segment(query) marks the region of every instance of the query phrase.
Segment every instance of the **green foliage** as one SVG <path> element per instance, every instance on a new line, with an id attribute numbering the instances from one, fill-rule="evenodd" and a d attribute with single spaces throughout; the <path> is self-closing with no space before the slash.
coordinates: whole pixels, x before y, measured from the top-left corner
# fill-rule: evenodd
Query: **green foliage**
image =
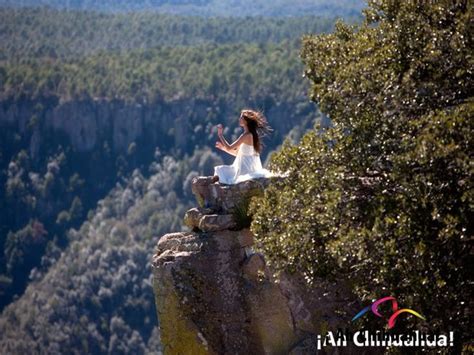
<path id="1" fill-rule="evenodd" d="M 267 147 L 267 151 L 275 148 L 290 127 L 301 122 L 301 130 L 307 129 L 315 116 L 303 94 L 307 87 L 299 78 L 303 68 L 297 59 L 298 45 L 295 39 L 303 32 L 326 31 L 332 27 L 332 21 L 311 17 L 297 19 L 242 19 L 238 20 L 183 18 L 154 14 L 100 14 L 39 9 L 0 9 L 0 35 L 5 60 L 0 63 L 0 92 L 3 112 L 13 112 L 16 122 L 29 121 L 29 128 L 23 132 L 21 125 L 4 129 L 0 138 L 1 163 L 0 168 L 0 207 L 4 213 L 4 222 L 0 227 L 0 246 L 4 246 L 9 232 L 14 233 L 23 228 L 31 218 L 39 219 L 61 247 L 67 247 L 66 229 L 79 226 L 85 213 L 120 180 L 127 178 L 135 168 L 146 166 L 152 162 L 154 147 L 158 145 L 166 154 L 193 155 L 198 146 L 214 146 L 216 134 L 210 129 L 219 122 L 236 128 L 238 110 L 248 105 L 278 112 L 278 116 L 270 118 L 275 130 Z M 129 145 L 125 152 L 116 150 L 110 129 L 98 129 L 96 146 L 86 152 L 78 152 L 61 132 L 51 129 L 48 120 L 52 112 L 68 106 L 70 101 L 90 114 L 105 114 L 122 105 L 138 113 L 142 109 L 151 111 L 153 124 L 164 114 L 172 116 L 178 111 L 184 125 L 164 124 L 154 131 L 147 129 Z M 187 172 L 188 176 L 176 185 L 170 185 L 163 202 L 175 206 L 181 197 L 191 200 L 189 172 L 211 174 L 214 166 L 224 163 L 218 154 L 205 149 Z M 8 295 L 0 300 L 0 309 L 9 303 L 14 294 L 21 294 L 27 285 L 15 282 Z M 150 216 L 150 225 L 159 230 L 175 219 Z M 177 152 L 172 141 L 177 138 L 167 133 L 185 136 L 186 147 Z M 36 249 L 33 253 L 37 262 L 27 264 L 30 268 L 39 266 L 42 249 Z M 0 258 L 0 271 L 4 272 L 6 260 Z M 235 139 L 239 132 L 237 128 L 228 133 Z M 182 183 L 186 181 L 186 191 L 182 192 Z M 43 49 L 55 48 L 56 54 Z M 183 128 L 183 132 L 175 132 L 174 128 Z M 14 270 L 8 276 L 15 279 Z M 284 40 L 282 43 L 263 43 Z M 229 37 L 221 35 L 225 30 Z"/>
<path id="2" fill-rule="evenodd" d="M 318 137 L 315 132 L 309 132 L 303 138 L 298 146 L 293 146 L 286 139 L 281 150 L 272 155 L 270 169 L 290 172 L 285 180 L 275 182 L 267 188 L 263 199 L 255 199 L 250 206 L 250 213 L 253 214 L 252 230 L 263 247 L 265 254 L 277 269 L 286 269 L 290 271 L 303 273 L 306 279 L 310 281 L 316 276 L 327 277 L 330 270 L 334 269 L 334 262 L 331 257 L 326 251 L 326 244 L 335 228 L 333 216 L 330 210 L 335 208 L 340 194 L 334 181 L 338 174 L 337 166 L 332 169 L 333 158 L 331 152 L 330 145 L 326 136 Z"/>
<path id="3" fill-rule="evenodd" d="M 198 17 L 167 15 L 151 12 L 139 12 L 123 14 L 105 14 L 83 11 L 62 11 L 49 8 L 26 8 L 22 9 L 0 8 L 0 41 L 2 45 L 0 52 L 0 60 L 14 60 L 18 62 L 27 62 L 29 58 L 48 58 L 52 60 L 83 57 L 102 51 L 121 53 L 139 49 L 149 49 L 159 47 L 189 46 L 209 44 L 252 43 L 278 42 L 297 38 L 306 33 L 315 33 L 328 32 L 333 29 L 334 19 L 329 17 L 304 16 L 281 19 L 246 17 L 248 18 L 213 18 L 205 19 Z M 43 83 L 53 90 L 60 83 L 54 78 Z M 0 68 L 0 82 L 4 81 L 3 74 Z"/>
<path id="4" fill-rule="evenodd" d="M 56 219 L 56 224 L 63 225 L 65 225 L 69 223 L 71 219 L 71 217 L 68 211 L 64 211 L 63 209 L 58 215 Z"/>
<path id="5" fill-rule="evenodd" d="M 80 220 L 80 219 L 82 216 L 83 212 L 83 208 L 82 203 L 80 198 L 76 196 L 73 200 L 70 208 L 69 213 L 71 220 Z"/>
<path id="6" fill-rule="evenodd" d="M 316 131 L 306 134 L 297 146 L 285 143 L 281 151 L 272 157 L 271 167 L 290 172 L 287 181 L 267 188 L 264 198 L 250 206 L 254 216 L 252 228 L 264 251 L 276 268 L 303 272 L 310 284 L 318 275 L 349 279 L 355 292 L 365 301 L 391 294 L 409 308 L 417 309 L 428 318 L 431 333 L 455 330 L 459 340 L 466 341 L 470 338 L 469 301 L 472 297 L 472 273 L 469 269 L 473 219 L 472 164 L 474 148 L 472 142 L 474 127 L 472 33 L 472 9 L 466 2 L 439 1 L 435 6 L 424 2 L 385 1 L 371 2 L 365 22 L 357 27 L 338 23 L 334 34 L 306 37 L 301 55 L 306 66 L 305 75 L 313 82 L 312 97 L 331 118 L 334 126 L 319 136 Z M 427 326 L 419 322 L 400 322 L 398 329 Z"/>
<path id="7" fill-rule="evenodd" d="M 182 184 L 188 171 L 193 170 L 202 173 L 198 166 L 202 151 L 198 153 L 179 162 L 169 156 L 164 156 L 160 162 L 153 162 L 150 167 L 151 176 L 146 178 L 137 169 L 99 202 L 89 219 L 76 230 L 72 229 L 68 231 L 69 247 L 63 250 L 50 243 L 39 267 L 31 273 L 33 281 L 14 306 L 5 308 L 0 317 L 0 348 L 7 353 L 23 353 L 34 348 L 50 354 L 58 349 L 73 349 L 86 353 L 121 353 L 140 354 L 160 351 L 159 336 L 151 279 L 150 261 L 159 236 L 169 232 L 183 229 L 182 217 L 191 204 L 189 200 L 176 196 L 174 189 Z M 7 260 L 18 260 L 13 267 L 19 267 L 20 253 L 27 260 L 36 235 L 43 236 L 42 230 L 33 222 L 23 230 L 8 237 Z M 9 278 L 0 274 L 0 291 L 9 284 Z M 38 331 L 30 332 L 31 327 L 37 327 Z M 175 204 L 168 203 L 174 199 Z"/>
<path id="8" fill-rule="evenodd" d="M 234 208 L 232 215 L 233 215 L 233 218 L 236 223 L 236 230 L 240 230 L 241 229 L 250 227 L 252 219 L 252 215 L 249 215 L 249 206 L 251 198 L 245 198 L 247 199 L 242 199 Z"/>
<path id="9" fill-rule="evenodd" d="M 35 252 L 35 248 L 42 248 L 46 241 L 47 232 L 44 228 L 43 224 L 37 221 L 30 221 L 25 227 L 15 233 L 9 232 L 5 244 L 4 255 L 6 262 L 6 269 L 10 274 L 14 269 L 17 279 L 25 279 L 28 275 L 29 269 L 29 265 L 34 264 L 39 255 Z"/>
<path id="10" fill-rule="evenodd" d="M 42 98 L 57 97 L 63 100 L 86 100 L 93 98 L 116 100 L 142 104 L 189 99 L 198 100 L 214 100 L 218 97 L 225 102 L 232 102 L 236 105 L 244 105 L 265 99 L 272 104 L 265 105 L 270 107 L 300 97 L 306 87 L 299 77 L 303 69 L 297 58 L 298 44 L 294 39 L 277 44 L 232 44 L 216 46 L 212 44 L 193 47 L 166 47 L 147 50 L 137 50 L 119 54 L 101 52 L 82 59 L 52 62 L 41 59 L 30 59 L 24 63 L 13 61 L 0 65 L 5 71 L 5 81 L 0 83 L 0 95 L 6 98 Z M 218 79 L 213 75 L 219 73 Z"/>

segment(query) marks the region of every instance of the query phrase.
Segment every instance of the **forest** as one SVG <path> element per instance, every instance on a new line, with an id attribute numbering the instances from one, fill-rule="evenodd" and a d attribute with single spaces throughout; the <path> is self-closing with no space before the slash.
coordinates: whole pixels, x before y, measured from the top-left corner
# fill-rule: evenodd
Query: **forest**
<path id="1" fill-rule="evenodd" d="M 275 132 L 264 141 L 264 160 L 287 138 L 295 141 L 318 120 L 325 119 L 307 98 L 309 87 L 302 78 L 303 66 L 299 58 L 300 38 L 305 33 L 330 33 L 334 27 L 335 17 L 305 16 L 297 18 L 203 18 L 144 12 L 120 14 L 60 10 L 49 8 L 1 8 L 0 32 L 2 40 L 0 70 L 0 184 L 0 243 L 3 247 L 0 259 L 1 344 L 17 354 L 28 348 L 52 353 L 65 348 L 94 353 L 116 352 L 155 353 L 160 347 L 150 279 L 149 260 L 157 237 L 169 231 L 183 229 L 182 216 L 192 202 L 190 183 L 194 176 L 211 174 L 214 167 L 231 159 L 215 150 L 215 124 L 224 123 L 227 137 L 235 139 L 240 132 L 237 124 L 239 110 L 245 107 L 261 108 L 268 115 Z M 130 334 L 137 341 L 121 344 L 124 334 Z"/>
<path id="2" fill-rule="evenodd" d="M 0 59 L 21 62 L 31 58 L 46 58 L 50 60 L 69 58 L 75 59 L 102 51 L 109 53 L 125 53 L 130 50 L 147 49 L 160 47 L 191 46 L 208 44 L 253 43 L 267 44 L 280 42 L 284 40 L 297 40 L 302 34 L 328 32 L 332 30 L 336 16 L 326 17 L 311 15 L 284 18 L 264 17 L 245 17 L 241 18 L 227 17 L 215 17 L 204 20 L 195 16 L 184 16 L 146 12 L 118 13 L 114 14 L 84 11 L 68 11 L 42 7 L 18 9 L 0 7 Z M 347 18 L 351 21 L 358 21 L 361 16 L 355 15 Z"/>
<path id="3" fill-rule="evenodd" d="M 288 178 L 270 186 L 261 197 L 253 199 L 248 210 L 257 245 L 275 272 L 284 270 L 303 274 L 308 287 L 316 287 L 320 279 L 345 280 L 362 303 L 391 294 L 402 304 L 427 316 L 427 322 L 398 321 L 399 332 L 418 330 L 436 333 L 455 332 L 456 345 L 445 353 L 461 353 L 463 344 L 472 344 L 472 281 L 473 132 L 473 10 L 468 1 L 408 2 L 393 0 L 370 1 L 360 18 L 360 2 L 344 1 L 348 11 L 339 10 L 328 2 L 278 2 L 236 1 L 238 16 L 228 17 L 231 8 L 213 1 L 136 1 L 137 9 L 152 8 L 157 11 L 125 13 L 109 2 L 71 1 L 68 10 L 51 0 L 46 8 L 20 7 L 2 0 L 0 64 L 0 243 L 4 247 L 0 257 L 0 347 L 7 353 L 59 353 L 65 349 L 79 353 L 115 353 L 160 354 L 161 347 L 151 284 L 150 258 L 158 238 L 166 232 L 185 230 L 182 219 L 186 210 L 196 204 L 190 189 L 192 177 L 211 174 L 213 167 L 231 160 L 214 149 L 216 123 L 223 123 L 228 140 L 238 137 L 238 111 L 246 106 L 263 110 L 275 130 L 265 142 L 262 162 L 271 169 L 290 172 Z M 360 325 L 379 330 L 377 320 L 362 318 Z"/>

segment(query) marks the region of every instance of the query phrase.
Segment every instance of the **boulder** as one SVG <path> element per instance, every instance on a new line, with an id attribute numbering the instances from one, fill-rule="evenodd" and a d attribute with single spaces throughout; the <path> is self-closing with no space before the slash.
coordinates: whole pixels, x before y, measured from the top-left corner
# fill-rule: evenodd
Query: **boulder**
<path id="1" fill-rule="evenodd" d="M 199 225 L 201 220 L 205 215 L 209 215 L 214 213 L 213 209 L 199 207 L 195 207 L 190 209 L 185 213 L 184 220 L 185 225 L 189 227 L 192 230 L 196 229 L 194 228 L 199 228 Z"/>
<path id="2" fill-rule="evenodd" d="M 261 178 L 244 181 L 237 184 L 231 185 L 222 184 L 218 182 L 212 182 L 212 177 L 200 176 L 192 179 L 192 191 L 201 207 L 211 208 L 222 214 L 233 214 L 237 208 L 245 209 L 249 201 L 253 196 L 262 195 L 265 188 L 273 182 L 282 179 L 282 177 Z"/>
<path id="3" fill-rule="evenodd" d="M 199 222 L 199 229 L 204 232 L 209 231 L 217 231 L 221 230 L 232 229 L 236 227 L 236 223 L 232 215 L 229 214 L 223 215 L 212 214 L 214 215 L 206 215 L 201 218 Z"/>

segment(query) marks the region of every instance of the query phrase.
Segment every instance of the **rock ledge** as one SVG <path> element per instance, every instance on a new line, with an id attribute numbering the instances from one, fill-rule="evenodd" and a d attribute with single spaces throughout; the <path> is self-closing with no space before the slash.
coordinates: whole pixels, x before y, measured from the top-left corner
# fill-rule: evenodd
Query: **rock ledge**
<path id="1" fill-rule="evenodd" d="M 308 290 L 301 276 L 282 273 L 277 281 L 267 265 L 263 254 L 253 252 L 254 237 L 249 228 L 242 228 L 234 218 L 236 211 L 247 203 L 252 196 L 262 194 L 273 178 L 247 181 L 236 185 L 223 185 L 211 182 L 211 177 L 198 177 L 193 180 L 192 187 L 200 206 L 188 210 L 184 218 L 186 224 L 193 231 L 166 234 L 160 238 L 152 261 L 154 291 L 161 333 L 161 340 L 165 354 L 304 354 L 309 349 L 314 349 L 316 335 L 329 328 L 336 328 L 341 322 L 337 315 L 352 299 L 343 296 L 340 285 L 321 283 L 321 287 L 314 290 Z"/>

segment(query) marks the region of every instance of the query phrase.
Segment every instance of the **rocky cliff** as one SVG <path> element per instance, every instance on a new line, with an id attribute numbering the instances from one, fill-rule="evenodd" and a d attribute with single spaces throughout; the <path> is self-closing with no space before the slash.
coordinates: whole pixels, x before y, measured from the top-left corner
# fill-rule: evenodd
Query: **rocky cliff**
<path id="1" fill-rule="evenodd" d="M 51 143 L 51 138 L 61 136 L 77 152 L 91 152 L 107 142 L 114 153 L 126 152 L 130 145 L 134 143 L 151 146 L 173 147 L 186 151 L 198 144 L 203 144 L 203 133 L 210 134 L 210 125 L 220 122 L 224 123 L 238 111 L 231 104 L 223 103 L 218 104 L 210 99 L 178 99 L 170 101 L 159 101 L 140 104 L 136 103 L 129 103 L 119 99 L 91 98 L 68 100 L 58 97 L 53 96 L 34 98 L 0 98 L 0 127 L 4 130 L 9 128 L 13 134 L 19 134 L 27 147 L 31 157 L 35 159 L 40 149 Z M 277 142 L 295 126 L 295 122 L 308 125 L 308 117 L 295 113 L 295 103 L 284 103 L 269 108 L 266 113 L 272 118 L 272 127 L 280 133 L 273 137 Z M 209 116 L 216 117 L 216 122 L 208 122 L 207 127 L 201 127 L 204 118 Z M 192 142 L 193 133 L 198 133 L 199 142 Z"/>
<path id="2" fill-rule="evenodd" d="M 185 120 L 190 112 L 206 116 L 209 103 L 189 100 L 185 102 L 141 104 L 127 103 L 121 100 L 97 99 L 90 98 L 79 100 L 63 101 L 56 97 L 31 99 L 26 98 L 2 100 L 0 107 L 0 126 L 11 127 L 22 136 L 30 134 L 30 155 L 34 157 L 40 146 L 51 135 L 63 134 L 74 150 L 81 152 L 89 152 L 105 141 L 111 142 L 112 151 L 119 152 L 126 151 L 130 144 L 140 139 L 146 139 L 156 144 L 162 140 L 173 142 L 175 146 L 185 149 L 187 143 L 185 138 L 191 126 Z"/>
<path id="3" fill-rule="evenodd" d="M 261 193 L 273 181 L 269 179 L 250 180 L 236 185 L 223 185 L 211 182 L 210 177 L 198 177 L 193 180 L 193 191 L 199 203 L 199 207 L 191 209 L 185 214 L 185 222 L 192 231 L 166 234 L 159 239 L 153 259 L 154 290 L 163 347 L 165 354 L 295 354 L 316 353 L 316 336 L 330 329 L 334 329 L 347 324 L 347 319 L 340 316 L 354 300 L 342 285 L 325 281 L 311 289 L 306 286 L 301 276 L 284 272 L 276 276 L 266 264 L 264 255 L 254 251 L 255 241 L 245 214 L 247 203 L 252 197 Z"/>

